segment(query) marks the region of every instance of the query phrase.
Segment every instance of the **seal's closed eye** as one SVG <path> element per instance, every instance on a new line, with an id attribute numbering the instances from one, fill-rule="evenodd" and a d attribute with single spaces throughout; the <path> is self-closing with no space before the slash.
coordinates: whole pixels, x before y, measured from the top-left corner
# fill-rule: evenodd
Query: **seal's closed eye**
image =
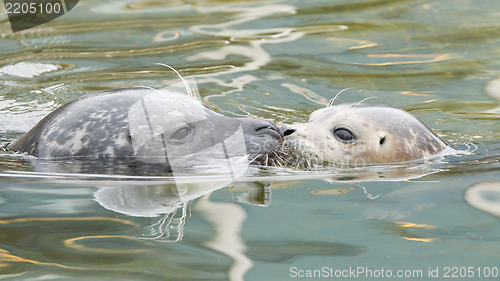
<path id="1" fill-rule="evenodd" d="M 188 142 L 192 139 L 193 130 L 190 126 L 186 126 L 179 129 L 173 133 L 170 137 L 169 141 L 171 144 L 178 145 L 184 144 Z"/>

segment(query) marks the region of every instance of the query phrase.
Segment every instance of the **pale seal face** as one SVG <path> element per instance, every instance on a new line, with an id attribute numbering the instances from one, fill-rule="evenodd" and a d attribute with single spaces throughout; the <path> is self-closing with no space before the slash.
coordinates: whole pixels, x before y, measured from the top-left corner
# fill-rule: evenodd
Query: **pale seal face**
<path id="1" fill-rule="evenodd" d="M 367 164 L 388 163 L 393 163 L 424 159 L 434 157 L 447 148 L 446 144 L 416 118 L 407 112 L 399 109 L 383 106 L 360 104 L 342 104 L 317 110 L 310 114 L 308 122 L 289 125 L 281 128 L 285 136 L 284 155 L 292 165 L 309 167 L 311 163 L 329 163 L 341 166 L 347 165 L 362 166 Z"/>
<path id="2" fill-rule="evenodd" d="M 281 146 L 282 134 L 273 122 L 266 120 L 243 118 L 231 118 L 217 113 L 205 107 L 198 101 L 190 96 L 172 91 L 136 88 L 105 91 L 84 96 L 57 109 L 42 120 L 25 135 L 8 146 L 9 150 L 24 152 L 41 158 L 58 159 L 62 158 L 87 159 L 127 159 L 136 160 L 146 163 L 172 165 L 172 160 L 177 159 L 181 166 L 190 166 L 190 163 L 204 161 L 208 164 L 217 160 L 225 164 L 227 159 L 237 160 L 243 158 L 255 164 L 269 164 L 274 156 L 274 150 Z"/>

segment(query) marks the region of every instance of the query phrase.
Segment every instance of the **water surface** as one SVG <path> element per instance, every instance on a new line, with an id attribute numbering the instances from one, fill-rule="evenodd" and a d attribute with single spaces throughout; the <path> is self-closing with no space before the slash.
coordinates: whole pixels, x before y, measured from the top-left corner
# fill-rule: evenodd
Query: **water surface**
<path id="1" fill-rule="evenodd" d="M 454 147 L 474 151 L 474 155 L 448 158 L 415 176 L 381 180 L 351 171 L 333 171 L 328 174 L 283 170 L 262 171 L 231 184 L 204 177 L 179 186 L 166 177 L 132 177 L 108 174 L 94 175 L 50 170 L 50 164 L 35 166 L 9 154 L 0 158 L 0 277 L 7 280 L 291 280 L 297 270 L 365 268 L 375 270 L 422 270 L 424 277 L 437 268 L 442 279 L 447 267 L 474 267 L 475 277 L 489 269 L 499 266 L 500 150 L 499 142 L 500 86 L 500 5 L 495 0 L 475 1 L 464 0 L 252 1 L 81 1 L 70 13 L 42 26 L 12 35 L 5 11 L 0 9 L 0 142 L 7 143 L 27 132 L 38 120 L 62 104 L 95 90 L 142 86 L 162 88 L 178 78 L 170 70 L 155 63 L 173 65 L 183 76 L 196 79 L 203 104 L 228 116 L 269 118 L 282 123 L 303 122 L 311 111 L 325 106 L 341 89 L 350 88 L 339 97 L 338 102 L 353 102 L 376 96 L 371 102 L 382 103 L 410 111 Z"/>

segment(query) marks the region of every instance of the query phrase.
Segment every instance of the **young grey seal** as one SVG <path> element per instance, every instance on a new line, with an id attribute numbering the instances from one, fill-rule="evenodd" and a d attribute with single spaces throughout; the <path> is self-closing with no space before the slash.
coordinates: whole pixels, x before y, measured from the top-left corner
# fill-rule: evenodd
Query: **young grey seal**
<path id="1" fill-rule="evenodd" d="M 368 164 L 384 164 L 429 159 L 445 155 L 454 152 L 451 148 L 435 134 L 415 117 L 406 111 L 382 105 L 374 105 L 358 103 L 331 106 L 317 110 L 311 113 L 307 122 L 284 126 L 282 130 L 285 137 L 283 156 L 288 164 L 307 167 L 316 164 L 331 164 L 344 167 L 361 166 Z"/>
<path id="2" fill-rule="evenodd" d="M 205 157 L 204 161 L 210 162 L 214 157 L 230 158 L 246 156 L 252 164 L 268 165 L 273 164 L 276 149 L 281 145 L 283 137 L 279 128 L 270 120 L 247 118 L 231 118 L 215 112 L 205 107 L 193 97 L 172 91 L 143 88 L 108 90 L 89 94 L 63 105 L 45 117 L 27 133 L 7 146 L 10 151 L 24 152 L 39 158 L 60 159 L 106 159 L 115 158 L 139 160 L 148 163 L 168 163 L 173 158 L 183 159 L 195 155 Z M 216 146 L 220 148 L 216 156 L 210 148 Z"/>

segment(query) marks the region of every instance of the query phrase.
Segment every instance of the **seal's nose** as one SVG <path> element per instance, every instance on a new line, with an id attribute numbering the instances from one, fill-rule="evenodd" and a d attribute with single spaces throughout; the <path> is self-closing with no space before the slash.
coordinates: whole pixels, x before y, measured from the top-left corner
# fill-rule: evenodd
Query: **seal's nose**
<path id="1" fill-rule="evenodd" d="M 281 127 L 281 131 L 284 137 L 288 136 L 292 134 L 297 130 L 289 126 L 286 125 Z"/>
<path id="2" fill-rule="evenodd" d="M 273 162 L 277 152 L 280 148 L 283 142 L 283 135 L 280 129 L 271 120 L 244 118 L 239 118 L 245 137 L 245 141 L 247 152 L 253 164 L 266 165 L 271 165 Z"/>
<path id="3" fill-rule="evenodd" d="M 242 123 L 243 129 L 246 134 L 254 135 L 258 136 L 265 135 L 270 135 L 275 138 L 281 141 L 283 137 L 282 131 L 275 125 L 273 121 L 265 119 L 240 119 Z"/>

